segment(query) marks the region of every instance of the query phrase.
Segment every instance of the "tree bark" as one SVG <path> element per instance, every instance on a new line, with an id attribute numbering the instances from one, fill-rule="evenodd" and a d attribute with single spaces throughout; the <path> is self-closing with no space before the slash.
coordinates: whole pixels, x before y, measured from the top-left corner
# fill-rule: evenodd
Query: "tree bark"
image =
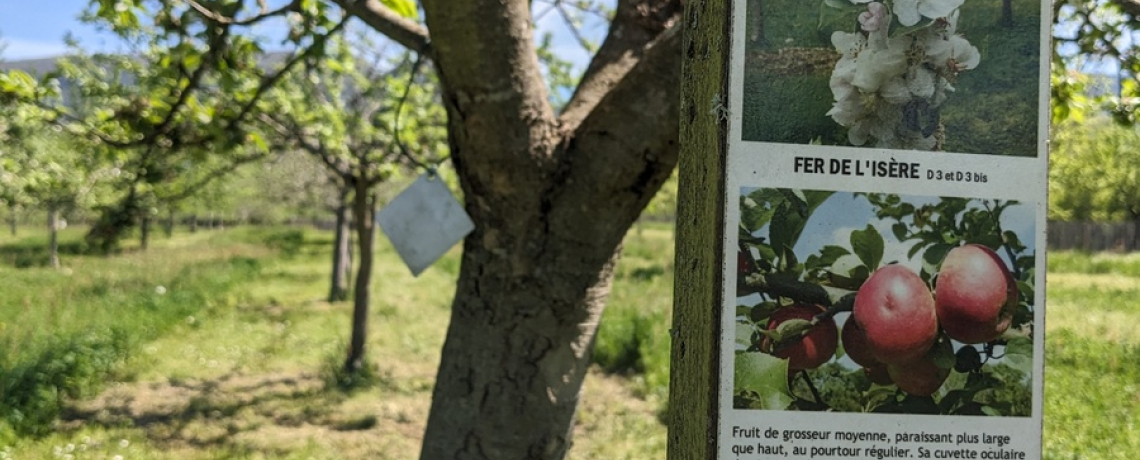
<path id="1" fill-rule="evenodd" d="M 167 219 L 165 219 L 163 226 L 164 233 L 167 238 L 171 238 L 173 234 L 175 222 L 175 211 L 172 207 L 168 211 Z"/>
<path id="2" fill-rule="evenodd" d="M 1014 25 L 1012 4 L 1012 0 L 1002 0 L 1002 6 L 1000 19 L 999 24 L 1004 27 L 1010 27 Z"/>
<path id="3" fill-rule="evenodd" d="M 144 251 L 148 249 L 149 244 L 150 230 L 152 222 L 152 218 L 148 211 L 147 213 L 140 217 L 140 248 Z"/>
<path id="4" fill-rule="evenodd" d="M 370 283 L 374 257 L 375 219 L 375 200 L 371 184 L 365 181 L 356 181 L 353 202 L 354 225 L 356 229 L 360 262 L 356 275 L 353 299 L 352 333 L 348 353 L 344 366 L 345 370 L 350 373 L 359 371 L 366 365 L 365 356 L 370 298 Z"/>
<path id="5" fill-rule="evenodd" d="M 352 189 L 344 186 L 339 193 L 337 206 L 335 210 L 336 219 L 335 236 L 332 264 L 332 270 L 328 302 L 335 302 L 347 300 L 349 291 L 349 278 L 352 262 L 350 236 L 353 226 L 348 214 L 352 211 L 348 197 Z"/>
<path id="6" fill-rule="evenodd" d="M 54 269 L 59 269 L 61 266 L 59 254 L 58 236 L 59 222 L 58 207 L 51 203 L 48 207 L 48 225 L 50 234 L 49 241 L 50 266 Z"/>
<path id="7" fill-rule="evenodd" d="M 568 452 L 580 388 L 589 364 L 595 333 L 609 292 L 622 237 L 676 165 L 681 41 L 675 26 L 662 33 L 679 8 L 678 1 L 621 1 L 603 49 L 591 64 L 564 114 L 554 116 L 534 53 L 528 2 L 488 0 L 459 2 L 423 1 L 448 114 L 450 151 L 476 228 L 467 238 L 449 326 L 437 376 L 421 459 L 562 459 Z M 492 27 L 474 17 L 498 22 Z"/>
<path id="8" fill-rule="evenodd" d="M 196 233 L 198 229 L 198 218 L 197 214 L 191 214 L 189 217 L 189 229 L 190 233 Z"/>
<path id="9" fill-rule="evenodd" d="M 9 224 L 10 232 L 11 236 L 16 236 L 18 231 L 18 219 L 17 214 L 13 209 L 9 215 Z"/>

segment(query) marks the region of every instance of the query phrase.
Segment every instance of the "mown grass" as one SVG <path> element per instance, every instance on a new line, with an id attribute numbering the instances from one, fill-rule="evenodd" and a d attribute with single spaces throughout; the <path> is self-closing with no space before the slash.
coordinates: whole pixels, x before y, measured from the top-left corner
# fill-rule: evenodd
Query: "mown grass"
<path id="1" fill-rule="evenodd" d="M 107 259 L 68 254 L 66 266 L 59 271 L 41 267 L 35 262 L 47 242 L 38 235 L 5 243 L 3 252 L 20 254 L 11 267 L 0 265 L 0 396 L 0 440 L 7 434 L 34 435 L 48 432 L 62 410 L 64 399 L 88 396 L 99 390 L 103 381 L 119 372 L 139 343 L 160 337 L 181 319 L 229 300 L 223 296 L 238 283 L 256 276 L 259 257 L 267 253 L 247 244 L 206 245 L 192 254 L 179 254 L 177 260 L 169 248 L 158 247 L 151 251 Z M 64 246 L 76 244 L 81 234 L 78 229 L 63 234 Z"/>
<path id="2" fill-rule="evenodd" d="M 268 228 L 178 234 L 172 239 L 157 239 L 146 253 L 130 251 L 108 258 L 72 254 L 65 257 L 66 270 L 57 272 L 34 263 L 16 269 L 12 261 L 0 264 L 1 380 L 33 382 L 45 391 L 50 416 L 39 431 L 17 431 L 9 421 L 0 439 L 0 458 L 130 458 L 134 459 L 407 458 L 419 450 L 459 263 L 458 247 L 418 278 L 412 278 L 383 238 L 378 248 L 368 351 L 375 372 L 365 388 L 343 391 L 331 371 L 343 356 L 348 335 L 351 304 L 325 302 L 331 234 L 311 230 Z M 1045 459 L 1125 459 L 1140 451 L 1140 436 L 1134 414 L 1140 413 L 1140 308 L 1140 256 L 1057 253 L 1050 256 L 1045 417 Z M 673 277 L 672 228 L 648 223 L 629 233 L 595 347 L 596 368 L 586 380 L 571 459 L 664 458 L 666 436 L 660 416 L 666 405 Z M 41 236 L 0 237 L 0 246 L 39 244 Z M 58 380 L 14 378 L 43 369 L 65 377 Z M 77 229 L 64 237 L 73 241 L 81 235 Z"/>
<path id="3" fill-rule="evenodd" d="M 672 226 L 663 224 L 642 223 L 626 236 L 622 259 L 618 266 L 612 293 L 599 329 L 593 359 L 605 371 L 635 376 L 638 393 L 658 404 L 664 404 L 667 399 L 669 378 L 670 338 L 669 329 L 672 313 L 672 297 L 674 277 L 673 236 Z"/>
<path id="4" fill-rule="evenodd" d="M 1140 257 L 1133 255 L 1086 254 L 1074 252 L 1057 252 L 1049 255 L 1046 351 L 1044 453 L 1047 460 L 1100 459 L 1132 459 L 1140 449 L 1140 427 L 1136 416 L 1140 411 L 1140 334 L 1140 305 L 1135 299 L 1140 298 Z"/>
<path id="5" fill-rule="evenodd" d="M 10 265 L 0 269 L 31 278 L 43 277 L 41 290 L 56 292 L 59 313 L 37 320 L 44 324 L 59 324 L 59 333 L 35 333 L 22 322 L 17 329 L 22 335 L 41 335 L 44 348 L 61 347 L 72 334 L 63 331 L 116 322 L 136 310 L 145 311 L 150 298 L 167 299 L 180 290 L 195 293 L 198 309 L 162 305 L 162 317 L 127 320 L 130 339 L 102 374 L 88 378 L 91 388 L 61 398 L 56 421 L 43 424 L 51 430 L 0 438 L 0 458 L 44 458 L 72 455 L 76 458 L 204 459 L 209 458 L 406 458 L 418 452 L 459 266 L 459 247 L 416 279 L 411 276 L 383 237 L 377 249 L 368 355 L 375 371 L 365 388 L 345 390 L 335 371 L 344 355 L 349 331 L 351 304 L 325 302 L 332 234 L 313 230 L 243 228 L 156 239 L 145 254 L 130 251 L 108 258 L 66 255 L 70 277 L 32 263 L 20 270 Z M 664 453 L 665 429 L 657 417 L 666 393 L 669 355 L 668 326 L 672 280 L 672 233 L 668 226 L 649 224 L 629 236 L 605 320 L 598 350 L 627 350 L 628 363 L 599 366 L 586 381 L 572 459 L 659 458 Z M 189 284 L 193 280 L 215 279 L 191 268 L 227 255 L 256 261 L 255 271 L 239 278 L 215 273 L 233 284 Z M 20 303 L 7 299 L 0 322 L 20 313 Z M 635 333 L 622 332 L 626 324 L 637 324 Z M 67 388 L 70 382 L 53 382 L 52 389 Z M 159 284 L 168 289 L 161 297 L 153 291 Z M 96 343 L 94 350 L 119 349 Z M 9 290 L 28 293 L 22 285 Z M 92 311 L 86 317 L 75 309 Z"/>

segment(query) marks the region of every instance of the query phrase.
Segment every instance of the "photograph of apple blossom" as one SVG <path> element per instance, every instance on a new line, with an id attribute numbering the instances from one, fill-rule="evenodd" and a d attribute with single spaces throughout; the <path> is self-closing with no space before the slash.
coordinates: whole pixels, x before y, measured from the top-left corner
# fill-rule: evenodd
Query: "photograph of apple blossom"
<path id="1" fill-rule="evenodd" d="M 736 301 L 733 360 L 734 408 L 743 409 L 1004 416 L 1031 416 L 1032 400 L 1036 233 L 1034 207 L 1014 201 L 744 187 L 739 196 L 740 217 L 735 272 Z"/>
<path id="2" fill-rule="evenodd" d="M 1021 156 L 1036 156 L 1040 107 L 1040 66 L 1041 15 L 1040 0 L 747 0 L 742 116 L 742 140 L 752 141 Z"/>

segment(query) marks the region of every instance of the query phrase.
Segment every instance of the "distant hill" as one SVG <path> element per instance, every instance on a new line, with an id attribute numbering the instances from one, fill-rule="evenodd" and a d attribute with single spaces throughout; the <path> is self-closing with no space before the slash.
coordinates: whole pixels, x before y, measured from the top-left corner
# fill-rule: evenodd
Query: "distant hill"
<path id="1" fill-rule="evenodd" d="M 36 59 L 9 61 L 0 61 L 0 71 L 21 70 L 34 75 L 42 75 L 56 69 L 58 60 L 64 56 L 58 56 L 56 57 L 42 58 Z"/>

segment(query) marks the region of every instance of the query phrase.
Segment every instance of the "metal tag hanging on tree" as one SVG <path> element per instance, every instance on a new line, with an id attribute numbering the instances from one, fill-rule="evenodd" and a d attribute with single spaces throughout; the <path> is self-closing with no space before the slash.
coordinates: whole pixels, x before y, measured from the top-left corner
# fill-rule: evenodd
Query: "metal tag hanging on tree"
<path id="1" fill-rule="evenodd" d="M 421 176 L 377 214 L 377 222 L 388 237 L 399 255 L 416 277 L 460 240 L 474 229 L 474 224 L 439 176 L 432 170 Z"/>

